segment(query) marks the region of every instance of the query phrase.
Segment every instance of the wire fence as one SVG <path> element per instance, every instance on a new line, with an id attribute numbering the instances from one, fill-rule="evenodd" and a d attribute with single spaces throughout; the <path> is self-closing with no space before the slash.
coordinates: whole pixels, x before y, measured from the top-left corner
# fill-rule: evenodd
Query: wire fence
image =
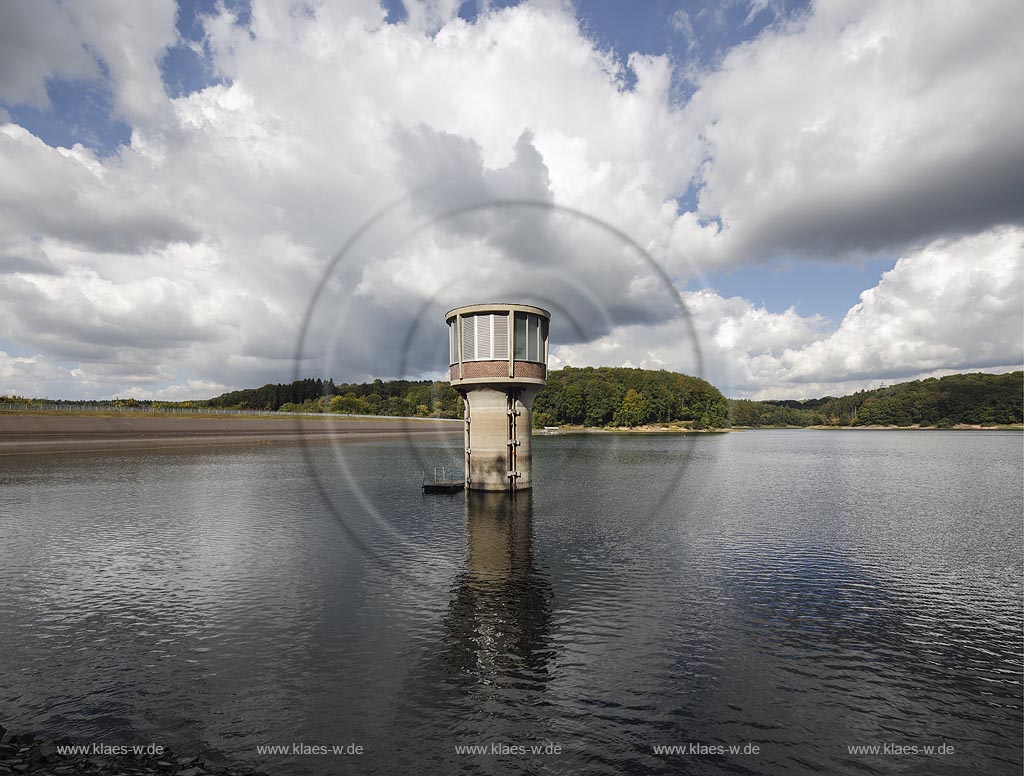
<path id="1" fill-rule="evenodd" d="M 40 403 L 0 402 L 0 412 L 41 413 L 81 413 L 104 414 L 205 415 L 283 417 L 323 417 L 370 419 L 387 419 L 398 420 L 463 423 L 463 419 L 438 418 L 418 416 L 400 416 L 336 413 L 297 412 L 193 407 L 109 406 L 86 403 Z"/>

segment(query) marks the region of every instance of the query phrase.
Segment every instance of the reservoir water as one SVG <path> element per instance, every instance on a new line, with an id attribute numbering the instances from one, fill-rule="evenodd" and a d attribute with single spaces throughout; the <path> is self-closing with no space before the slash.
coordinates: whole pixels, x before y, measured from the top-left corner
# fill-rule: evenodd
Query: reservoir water
<path id="1" fill-rule="evenodd" d="M 344 447 L 279 445 L 217 449 L 0 457 L 0 720 L 13 730 L 114 745 L 156 742 L 224 765 L 255 766 L 274 774 L 539 773 L 625 774 L 1020 774 L 1022 766 L 1022 434 L 1010 431 L 760 431 L 701 435 L 554 435 L 535 438 L 534 491 L 518 498 L 421 495 L 420 473 L 436 464 L 458 465 L 459 450 L 448 443 L 365 442 Z"/>

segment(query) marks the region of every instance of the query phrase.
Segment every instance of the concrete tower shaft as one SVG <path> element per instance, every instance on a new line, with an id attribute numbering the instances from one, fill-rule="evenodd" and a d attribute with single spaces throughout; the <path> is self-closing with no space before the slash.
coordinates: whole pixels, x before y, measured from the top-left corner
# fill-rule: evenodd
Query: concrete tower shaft
<path id="1" fill-rule="evenodd" d="M 522 490 L 531 487 L 531 428 L 533 400 L 545 384 L 548 355 L 548 328 L 551 314 L 541 308 L 528 305 L 497 303 L 472 305 L 454 309 L 447 313 L 450 347 L 450 382 L 465 398 L 465 465 L 466 487 L 471 490 L 497 491 Z"/>

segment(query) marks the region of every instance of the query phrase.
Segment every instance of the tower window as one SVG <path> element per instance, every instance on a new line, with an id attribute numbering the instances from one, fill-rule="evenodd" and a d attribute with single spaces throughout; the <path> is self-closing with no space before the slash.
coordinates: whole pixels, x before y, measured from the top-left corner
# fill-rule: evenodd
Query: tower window
<path id="1" fill-rule="evenodd" d="M 515 313 L 514 324 L 514 358 L 517 360 L 527 360 L 528 352 L 528 346 L 527 342 L 528 338 L 528 316 L 524 313 Z"/>

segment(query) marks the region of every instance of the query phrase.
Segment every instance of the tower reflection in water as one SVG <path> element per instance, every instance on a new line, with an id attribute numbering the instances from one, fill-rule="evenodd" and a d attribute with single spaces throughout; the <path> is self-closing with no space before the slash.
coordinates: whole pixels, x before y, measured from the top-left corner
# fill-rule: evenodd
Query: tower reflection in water
<path id="1" fill-rule="evenodd" d="M 468 490 L 466 497 L 467 568 L 455 579 L 448 620 L 450 639 L 452 680 L 471 685 L 490 685 L 540 689 L 547 681 L 550 656 L 551 586 L 546 577 L 536 570 L 532 553 L 532 494 L 528 490 L 511 494 Z"/>

